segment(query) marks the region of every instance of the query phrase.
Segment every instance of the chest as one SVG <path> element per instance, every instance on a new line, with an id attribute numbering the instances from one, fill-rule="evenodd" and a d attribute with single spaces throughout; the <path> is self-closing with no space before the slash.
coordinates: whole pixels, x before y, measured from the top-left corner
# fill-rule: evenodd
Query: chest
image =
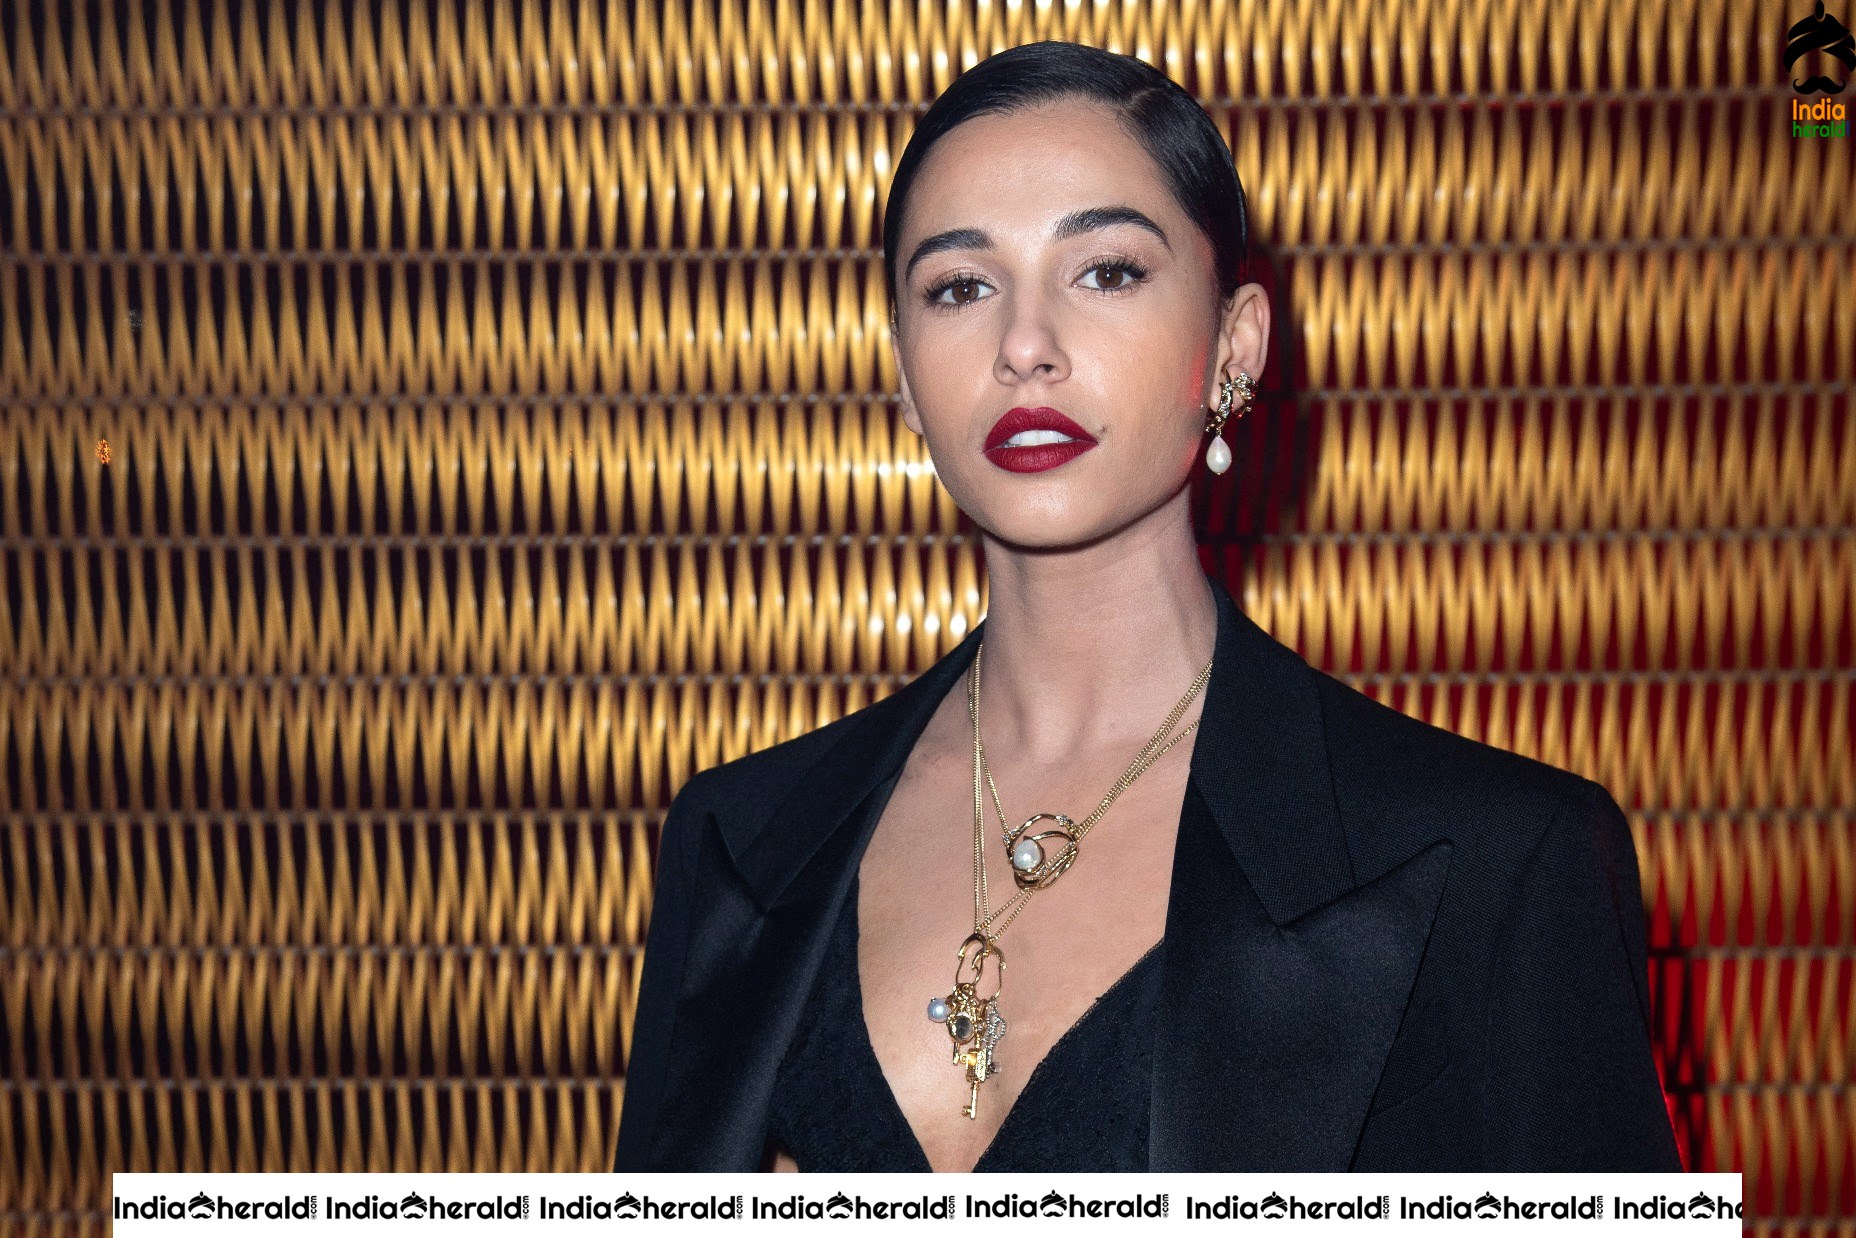
<path id="1" fill-rule="evenodd" d="M 1006 962 L 998 1005 L 1010 1028 L 997 1048 L 998 1071 L 980 1088 L 977 1118 L 964 1116 L 970 1090 L 945 1028 L 925 1015 L 929 998 L 947 995 L 955 981 L 958 945 L 975 927 L 974 798 L 971 753 L 916 751 L 882 810 L 859 867 L 857 963 L 870 1044 L 904 1115 L 936 1169 L 967 1169 L 985 1151 L 1036 1066 L 1066 1032 L 1164 933 L 1174 848 L 1188 771 L 1188 745 L 1181 744 L 1118 796 L 1082 841 L 1077 861 L 1053 886 L 1021 900 L 1001 942 Z M 1062 812 L 1081 823 L 1126 769 L 1078 765 L 1073 769 L 1019 780 L 1014 803 L 999 786 L 1007 821 L 1017 824 L 1037 812 Z M 995 913 L 1017 894 L 990 791 L 982 781 L 987 907 Z"/>

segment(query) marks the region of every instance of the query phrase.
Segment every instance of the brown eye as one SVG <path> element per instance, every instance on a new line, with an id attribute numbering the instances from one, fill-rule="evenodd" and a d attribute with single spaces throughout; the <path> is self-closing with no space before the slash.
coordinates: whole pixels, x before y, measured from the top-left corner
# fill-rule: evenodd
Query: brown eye
<path id="1" fill-rule="evenodd" d="M 1085 274 L 1098 276 L 1098 282 L 1093 285 L 1084 285 L 1094 291 L 1115 292 L 1128 291 L 1148 274 L 1145 269 L 1125 261 L 1110 261 L 1094 264 Z"/>
<path id="2" fill-rule="evenodd" d="M 973 277 L 954 276 L 939 282 L 925 292 L 924 298 L 932 308 L 944 310 L 955 310 L 972 305 L 985 298 L 979 295 L 978 290 L 986 286 L 983 281 Z M 944 297 L 944 293 L 954 292 L 963 289 L 951 298 Z"/>

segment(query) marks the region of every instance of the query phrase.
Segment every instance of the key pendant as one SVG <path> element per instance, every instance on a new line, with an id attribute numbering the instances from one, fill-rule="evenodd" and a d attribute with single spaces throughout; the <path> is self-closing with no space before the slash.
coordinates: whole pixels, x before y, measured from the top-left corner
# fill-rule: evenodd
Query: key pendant
<path id="1" fill-rule="evenodd" d="M 953 1043 L 951 1063 L 965 1067 L 970 1099 L 962 1112 L 971 1119 L 977 1117 L 978 1087 L 996 1071 L 995 1049 L 1006 1030 L 1006 1022 L 996 1006 L 1003 979 L 1004 957 L 995 940 L 976 933 L 969 936 L 960 946 L 954 988 L 946 997 L 931 1000 L 928 1011 L 930 1019 L 944 1024 Z M 998 966 L 998 982 L 991 993 L 983 996 L 978 991 L 986 959 L 993 958 Z"/>
<path id="2" fill-rule="evenodd" d="M 964 1049 L 956 1048 L 954 1061 L 965 1066 L 970 1093 L 968 1102 L 963 1111 L 970 1119 L 977 1119 L 977 1103 L 980 1084 L 989 1079 L 996 1069 L 995 1046 L 1005 1033 L 1006 1025 L 995 998 L 981 1002 L 978 1029 L 971 1044 Z"/>

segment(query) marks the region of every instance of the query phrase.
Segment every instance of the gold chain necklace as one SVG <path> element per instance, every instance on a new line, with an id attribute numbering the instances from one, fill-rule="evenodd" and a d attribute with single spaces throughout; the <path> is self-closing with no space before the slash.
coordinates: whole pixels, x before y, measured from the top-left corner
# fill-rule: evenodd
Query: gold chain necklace
<path id="1" fill-rule="evenodd" d="M 974 741 L 974 929 L 958 948 L 954 989 L 946 996 L 929 1001 L 928 1018 L 945 1025 L 953 1042 L 952 1064 L 964 1066 L 971 1093 L 963 1114 L 976 1119 L 979 1086 L 996 1071 L 995 1050 L 1007 1027 L 998 1007 L 1006 960 L 997 940 L 1037 891 L 1048 888 L 1076 862 L 1081 842 L 1114 801 L 1155 761 L 1198 726 L 1198 719 L 1170 739 L 1166 738 L 1208 680 L 1212 668 L 1209 662 L 1160 728 L 1092 813 L 1079 825 L 1062 813 L 1037 813 L 1014 829 L 1007 821 L 980 742 L 979 700 L 982 645 L 977 649 L 968 681 L 968 702 Z M 982 776 L 991 794 L 1018 889 L 997 911 L 991 910 L 985 869 Z M 988 957 L 996 962 L 995 988 L 983 997 L 978 991 Z M 1030 827 L 1045 819 L 1055 824 L 1034 834 Z M 1045 843 L 1058 838 L 1055 855 L 1046 854 Z M 1001 916 L 1005 919 L 994 929 L 993 922 Z"/>

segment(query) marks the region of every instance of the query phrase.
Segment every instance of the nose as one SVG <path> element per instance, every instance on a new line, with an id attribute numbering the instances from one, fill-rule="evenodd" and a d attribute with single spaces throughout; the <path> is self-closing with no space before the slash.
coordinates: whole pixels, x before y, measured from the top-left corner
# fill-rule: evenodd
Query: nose
<path id="1" fill-rule="evenodd" d="M 1046 298 L 1034 292 L 1013 293 L 1008 310 L 1001 318 L 1002 330 L 995 366 L 995 375 L 1002 383 L 1015 383 L 1034 378 L 1060 382 L 1069 372 L 1068 358 L 1060 342 L 1057 308 Z"/>

